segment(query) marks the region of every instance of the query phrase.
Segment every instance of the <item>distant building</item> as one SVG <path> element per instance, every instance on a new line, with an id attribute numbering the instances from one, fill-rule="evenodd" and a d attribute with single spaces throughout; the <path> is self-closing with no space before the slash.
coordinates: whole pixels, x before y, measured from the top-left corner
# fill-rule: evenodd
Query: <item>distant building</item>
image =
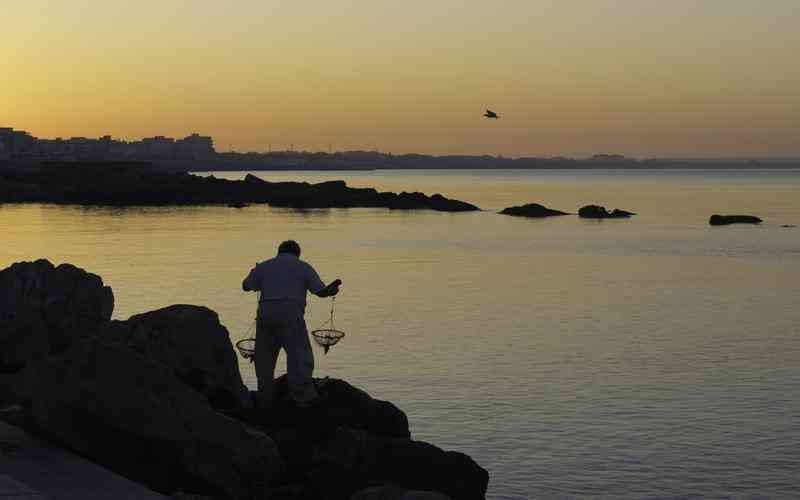
<path id="1" fill-rule="evenodd" d="M 194 133 L 182 139 L 175 139 L 163 136 L 157 136 L 129 142 L 114 139 L 108 134 L 97 139 L 82 137 L 47 139 L 38 139 L 23 131 L 18 131 L 11 128 L 0 128 L 0 158 L 39 157 L 49 159 L 76 160 L 171 160 L 180 159 L 184 160 L 212 158 L 216 156 L 212 138 Z"/>
<path id="2" fill-rule="evenodd" d="M 209 136 L 202 136 L 196 133 L 194 133 L 176 142 L 176 157 L 180 159 L 202 159 L 212 157 L 216 154 L 213 145 L 213 139 Z"/>
<path id="3" fill-rule="evenodd" d="M 0 144 L 2 144 L 4 154 L 10 157 L 19 157 L 36 156 L 37 152 L 37 140 L 27 132 L 19 130 L 15 130 L 12 128 L 5 127 L 0 129 Z"/>

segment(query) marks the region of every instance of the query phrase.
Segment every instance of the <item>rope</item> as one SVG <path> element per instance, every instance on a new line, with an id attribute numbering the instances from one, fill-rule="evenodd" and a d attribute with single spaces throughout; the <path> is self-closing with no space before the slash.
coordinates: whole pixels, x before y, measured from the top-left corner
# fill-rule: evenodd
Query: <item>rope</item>
<path id="1" fill-rule="evenodd" d="M 335 298 L 335 296 L 332 296 L 331 301 L 331 306 L 330 315 L 329 319 L 322 323 L 318 329 L 319 330 L 323 329 L 324 326 L 329 324 L 331 330 L 335 330 L 334 321 Z"/>

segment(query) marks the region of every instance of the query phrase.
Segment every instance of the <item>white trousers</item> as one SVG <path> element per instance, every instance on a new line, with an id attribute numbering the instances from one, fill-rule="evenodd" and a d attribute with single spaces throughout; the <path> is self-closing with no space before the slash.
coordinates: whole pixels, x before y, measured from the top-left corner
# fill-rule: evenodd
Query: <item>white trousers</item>
<path id="1" fill-rule="evenodd" d="M 314 366 L 314 359 L 304 318 L 303 306 L 293 301 L 262 301 L 259 305 L 256 334 L 255 368 L 258 381 L 258 401 L 260 407 L 267 408 L 274 401 L 274 374 L 277 358 L 281 348 L 285 351 L 287 358 L 287 367 L 289 394 L 297 403 L 304 403 L 316 399 L 317 393 L 312 377 Z"/>

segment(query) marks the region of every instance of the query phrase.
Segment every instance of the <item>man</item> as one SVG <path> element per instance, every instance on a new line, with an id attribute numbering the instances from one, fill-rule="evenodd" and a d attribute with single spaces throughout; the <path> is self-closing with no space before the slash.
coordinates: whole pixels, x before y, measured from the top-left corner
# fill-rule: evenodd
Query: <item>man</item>
<path id="1" fill-rule="evenodd" d="M 279 351 L 282 347 L 286 353 L 289 390 L 289 394 L 299 407 L 310 406 L 318 396 L 312 377 L 314 361 L 304 317 L 307 291 L 321 297 L 336 296 L 342 281 L 338 279 L 325 286 L 311 265 L 299 259 L 301 252 L 300 246 L 292 239 L 279 244 L 277 256 L 256 265 L 244 280 L 242 286 L 244 291 L 259 291 L 260 295 L 257 317 L 255 365 L 258 382 L 258 403 L 260 408 L 268 408 L 274 397 L 274 371 Z"/>

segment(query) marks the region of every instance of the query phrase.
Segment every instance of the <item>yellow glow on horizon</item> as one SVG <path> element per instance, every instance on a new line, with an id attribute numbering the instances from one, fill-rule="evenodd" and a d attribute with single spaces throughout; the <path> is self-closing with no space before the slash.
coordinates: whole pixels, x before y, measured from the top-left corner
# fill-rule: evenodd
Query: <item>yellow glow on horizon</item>
<path id="1" fill-rule="evenodd" d="M 320 150 L 378 148 L 385 151 L 408 152 L 525 155 L 585 155 L 597 152 L 618 152 L 636 156 L 721 155 L 799 155 L 800 67 L 795 60 L 800 50 L 797 9 L 794 0 L 674 2 L 648 0 L 457 2 L 343 2 L 295 4 L 242 0 L 231 5 L 208 1 L 78 1 L 48 2 L 31 0 L 23 5 L 5 6 L 0 52 L 4 77 L 0 94 L 0 125 L 24 129 L 40 137 L 81 135 L 135 138 L 158 134 L 181 136 L 194 131 L 214 136 L 218 149 L 259 150 L 288 148 Z M 494 122 L 479 118 L 487 106 L 503 116 Z"/>

